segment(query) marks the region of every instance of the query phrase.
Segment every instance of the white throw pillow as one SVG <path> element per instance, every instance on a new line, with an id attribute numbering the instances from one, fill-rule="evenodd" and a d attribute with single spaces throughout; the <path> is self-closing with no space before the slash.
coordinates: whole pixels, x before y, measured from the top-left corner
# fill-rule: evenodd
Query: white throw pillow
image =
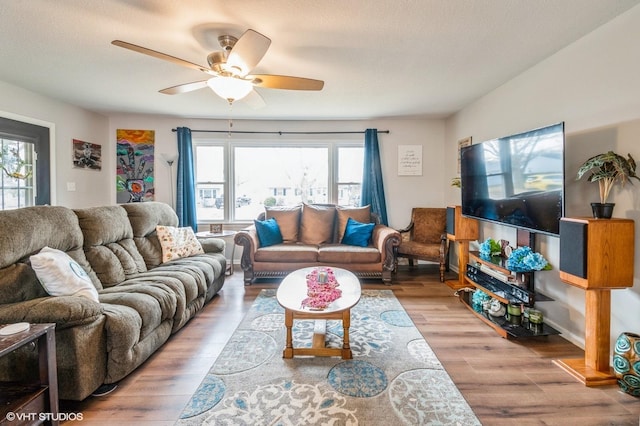
<path id="1" fill-rule="evenodd" d="M 196 254 L 203 254 L 204 250 L 195 235 L 192 228 L 188 227 L 179 228 L 168 226 L 159 226 L 155 227 L 162 249 L 162 263 L 177 259 L 187 257 Z"/>
<path id="2" fill-rule="evenodd" d="M 48 294 L 52 296 L 76 296 L 85 297 L 98 303 L 98 293 L 90 278 L 81 266 L 66 253 L 62 251 L 48 247 L 44 247 L 39 253 L 30 257 L 31 265 L 35 272 L 37 277 Z"/>

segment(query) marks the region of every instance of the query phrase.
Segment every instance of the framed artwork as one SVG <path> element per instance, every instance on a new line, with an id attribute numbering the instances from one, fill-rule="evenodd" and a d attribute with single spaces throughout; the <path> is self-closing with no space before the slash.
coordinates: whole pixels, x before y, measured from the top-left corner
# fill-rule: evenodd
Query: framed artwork
<path id="1" fill-rule="evenodd" d="M 398 145 L 398 176 L 422 176 L 422 145 Z"/>
<path id="2" fill-rule="evenodd" d="M 155 197 L 154 178 L 154 150 L 155 132 L 151 130 L 137 130 L 117 129 L 116 170 L 117 197 L 116 202 L 123 203 L 153 201 Z"/>
<path id="3" fill-rule="evenodd" d="M 220 223 L 214 223 L 210 224 L 210 232 L 216 234 L 221 234 L 223 230 L 223 225 Z"/>
<path id="4" fill-rule="evenodd" d="M 72 157 L 73 167 L 77 168 L 101 171 L 101 159 L 102 155 L 101 150 L 101 145 L 74 139 L 72 141 Z"/>
<path id="5" fill-rule="evenodd" d="M 465 138 L 458 141 L 458 150 L 457 160 L 458 167 L 457 165 L 457 170 L 458 176 L 461 172 L 461 149 L 464 147 L 472 145 L 472 137 L 470 136 Z"/>

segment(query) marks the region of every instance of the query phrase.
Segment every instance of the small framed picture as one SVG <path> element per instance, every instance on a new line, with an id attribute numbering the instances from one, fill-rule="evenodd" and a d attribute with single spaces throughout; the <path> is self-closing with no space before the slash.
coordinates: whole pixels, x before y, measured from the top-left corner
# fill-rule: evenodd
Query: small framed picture
<path id="1" fill-rule="evenodd" d="M 101 150 L 101 145 L 74 139 L 72 140 L 73 151 L 72 159 L 74 168 L 77 168 L 93 170 L 101 170 L 101 159 L 102 155 Z"/>
<path id="2" fill-rule="evenodd" d="M 210 232 L 216 234 L 222 233 L 223 227 L 221 223 L 217 223 L 215 224 L 210 224 Z"/>

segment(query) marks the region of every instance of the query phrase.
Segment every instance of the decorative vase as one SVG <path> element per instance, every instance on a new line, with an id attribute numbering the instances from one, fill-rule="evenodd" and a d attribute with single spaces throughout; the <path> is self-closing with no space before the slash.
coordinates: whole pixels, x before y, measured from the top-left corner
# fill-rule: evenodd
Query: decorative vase
<path id="1" fill-rule="evenodd" d="M 595 218 L 610 219 L 612 216 L 615 203 L 591 203 L 592 211 L 594 219 Z"/>
<path id="2" fill-rule="evenodd" d="M 640 397 L 640 335 L 634 333 L 624 332 L 617 338 L 614 349 L 613 366 L 615 374 L 618 380 L 618 385 L 622 391 L 636 397 Z"/>

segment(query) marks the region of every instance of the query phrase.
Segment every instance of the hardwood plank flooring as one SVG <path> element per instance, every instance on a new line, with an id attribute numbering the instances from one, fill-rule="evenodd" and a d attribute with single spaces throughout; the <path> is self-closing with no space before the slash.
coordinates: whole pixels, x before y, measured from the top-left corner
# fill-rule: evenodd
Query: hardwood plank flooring
<path id="1" fill-rule="evenodd" d="M 398 272 L 391 287 L 375 281 L 364 281 L 363 289 L 391 289 L 407 311 L 483 425 L 640 425 L 640 400 L 620 392 L 616 386 L 587 388 L 552 363 L 553 358 L 584 357 L 584 351 L 559 336 L 522 340 L 507 340 L 499 336 L 461 304 L 450 288 L 438 281 L 437 269 L 430 264 L 409 270 L 406 266 Z M 277 282 L 265 282 L 244 287 L 241 271 L 228 278 L 222 290 L 206 307 L 135 372 L 123 380 L 115 391 L 103 397 L 90 397 L 81 402 L 61 401 L 61 409 L 66 412 L 82 413 L 84 425 L 172 425 L 262 288 L 277 288 Z"/>

